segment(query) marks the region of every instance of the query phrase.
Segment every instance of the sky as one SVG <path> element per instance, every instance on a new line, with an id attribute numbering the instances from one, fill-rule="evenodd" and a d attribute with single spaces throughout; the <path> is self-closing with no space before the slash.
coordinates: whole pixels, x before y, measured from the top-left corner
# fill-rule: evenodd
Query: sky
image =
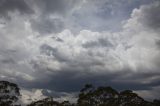
<path id="1" fill-rule="evenodd" d="M 35 100 L 43 98 L 47 96 L 52 96 L 56 99 L 67 100 L 65 99 L 75 100 L 75 96 L 82 87 L 87 83 L 91 83 L 97 86 L 103 85 L 104 86 L 111 86 L 117 90 L 132 89 L 144 98 L 149 99 L 160 98 L 158 94 L 160 91 L 160 13 L 159 15 L 160 7 L 160 0 L 0 0 L 0 80 L 7 80 L 16 83 L 20 86 L 23 97 L 23 102 L 27 103 L 29 99 Z"/>

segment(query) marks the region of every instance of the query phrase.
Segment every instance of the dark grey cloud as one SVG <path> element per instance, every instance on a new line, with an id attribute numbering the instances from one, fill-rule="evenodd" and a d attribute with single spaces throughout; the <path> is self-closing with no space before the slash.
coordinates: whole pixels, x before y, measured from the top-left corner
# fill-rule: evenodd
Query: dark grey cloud
<path id="1" fill-rule="evenodd" d="M 58 48 L 54 48 L 46 44 L 42 44 L 44 45 L 41 45 L 40 49 L 41 53 L 56 59 L 57 60 L 61 62 L 63 62 L 67 61 L 67 57 L 66 59 L 63 55 L 60 54 L 62 53 L 59 53 Z"/>
<path id="2" fill-rule="evenodd" d="M 160 40 L 157 40 L 155 41 L 158 48 L 160 49 Z"/>
<path id="3" fill-rule="evenodd" d="M 53 55 L 57 52 L 57 48 L 54 48 L 46 44 L 43 44 L 40 49 L 41 51 L 41 53 L 43 53 L 49 56 L 52 55 Z"/>
<path id="4" fill-rule="evenodd" d="M 42 35 L 46 34 L 55 33 L 62 32 L 60 31 L 64 30 L 65 26 L 63 21 L 59 19 L 50 19 L 43 16 L 42 17 L 42 18 L 35 19 L 31 20 L 31 24 L 33 29 L 37 31 Z"/>
<path id="5" fill-rule="evenodd" d="M 108 30 L 113 31 L 119 30 L 121 29 L 122 21 L 123 21 L 129 18 L 131 13 L 134 8 L 138 8 L 141 4 L 146 4 L 154 1 L 152 0 L 140 0 L 142 1 L 137 0 L 133 1 L 123 0 L 120 1 L 116 0 L 111 1 L 109 0 L 103 0 L 99 1 L 93 0 L 80 1 L 76 0 L 67 0 L 69 1 L 63 0 L 36 0 L 31 2 L 32 3 L 36 5 L 36 10 L 39 15 L 37 18 L 32 19 L 32 27 L 37 31 L 43 34 L 47 34 L 49 33 L 56 32 L 54 33 L 60 32 L 64 29 L 70 29 L 74 32 L 78 33 L 81 29 L 86 29 L 94 31 L 104 31 Z M 55 16 L 56 18 L 49 18 L 53 16 L 54 17 Z"/>
<path id="6" fill-rule="evenodd" d="M 118 72 L 112 73 L 114 72 L 103 74 L 105 75 L 98 75 L 90 73 L 86 73 L 85 75 L 78 75 L 82 73 L 80 72 L 76 72 L 76 70 L 72 71 L 66 70 L 59 72 L 55 73 L 51 73 L 45 78 L 41 78 L 34 82 L 26 82 L 25 84 L 23 80 L 20 84 L 19 82 L 19 84 L 26 88 L 44 89 L 42 93 L 47 96 L 52 96 L 55 98 L 59 98 L 66 95 L 65 92 L 68 93 L 76 92 L 76 95 L 86 83 L 90 83 L 95 85 L 96 86 L 111 86 L 120 91 L 127 89 L 131 89 L 135 91 L 139 91 L 143 90 L 148 91 L 152 90 L 153 87 L 158 87 L 160 83 L 160 79 L 158 79 L 151 81 L 148 79 L 153 78 L 160 75 L 160 73 L 149 73 L 151 72 L 145 73 L 130 73 L 129 70 Z M 126 76 L 127 75 L 129 76 L 125 78 L 124 79 L 124 72 Z M 149 81 L 151 82 L 146 83 L 142 81 Z M 49 92 L 46 90 L 49 90 L 53 92 Z M 157 99 L 160 96 L 156 96 Z M 147 97 L 147 96 L 145 98 L 149 99 Z M 122 80 L 123 78 L 123 82 Z M 136 82 L 135 80 L 136 78 Z"/>
<path id="7" fill-rule="evenodd" d="M 112 73 L 114 72 L 103 74 L 105 75 L 98 75 L 87 72 L 86 71 L 85 75 L 78 75 L 82 73 L 79 73 L 75 71 L 77 70 L 72 71 L 66 70 L 62 70 L 64 71 L 54 73 L 50 73 L 47 77 L 41 78 L 34 82 L 30 82 L 24 83 L 19 80 L 19 84 L 24 87 L 27 88 L 47 89 L 54 91 L 61 92 L 75 92 L 80 91 L 81 88 L 87 83 L 91 83 L 95 85 L 96 86 L 111 86 L 115 88 L 120 91 L 121 90 L 127 89 L 138 90 L 150 90 L 154 87 L 158 87 L 160 83 L 160 79 L 152 80 L 151 82 L 150 78 L 153 78 L 160 75 L 160 73 L 151 73 L 153 74 L 147 73 L 137 73 L 125 71 L 118 72 Z M 129 76 L 125 78 L 121 78 L 124 77 L 124 73 L 127 73 L 125 74 Z M 147 82 L 144 82 L 142 81 L 146 81 Z"/>
<path id="8" fill-rule="evenodd" d="M 16 63 L 12 58 L 9 58 L 1 60 L 1 63 L 7 64 L 14 63 L 12 64 Z"/>
<path id="9" fill-rule="evenodd" d="M 39 8 L 41 11 L 42 12 L 45 14 L 59 14 L 63 15 L 67 13 L 68 12 L 70 12 L 79 1 L 77 0 L 66 0 L 68 1 L 64 0 L 35 0 L 35 3 L 37 3 Z"/>
<path id="10" fill-rule="evenodd" d="M 111 47 L 112 49 L 113 45 L 110 41 L 109 41 L 105 39 L 99 39 L 96 41 L 87 42 L 81 45 L 86 48 L 89 48 L 92 47 L 90 48 L 95 47 L 106 47 L 110 48 Z"/>
<path id="11" fill-rule="evenodd" d="M 22 14 L 28 14 L 33 13 L 33 11 L 29 6 L 24 0 L 1 0 L 0 3 L 0 16 L 2 17 L 6 17 L 4 18 L 8 17 L 8 13 L 11 12 L 18 11 Z"/>
<path id="12" fill-rule="evenodd" d="M 67 16 L 73 12 L 71 11 L 75 9 L 74 8 L 78 5 L 80 1 L 76 0 L 67 0 L 69 1 L 63 0 L 36 0 L 32 2 L 30 2 L 36 5 L 37 7 L 36 9 L 38 15 L 40 15 L 36 18 L 31 19 L 31 22 L 32 28 L 39 32 L 39 33 L 43 35 L 44 34 L 56 33 L 60 32 L 65 29 L 65 23 L 64 21 Z"/>

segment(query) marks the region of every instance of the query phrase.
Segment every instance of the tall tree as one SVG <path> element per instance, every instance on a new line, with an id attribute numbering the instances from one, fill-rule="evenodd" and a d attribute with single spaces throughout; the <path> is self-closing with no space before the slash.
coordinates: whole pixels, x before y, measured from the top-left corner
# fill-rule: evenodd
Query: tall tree
<path id="1" fill-rule="evenodd" d="M 20 106 L 20 103 L 19 105 L 18 100 L 20 96 L 20 91 L 18 90 L 20 90 L 18 86 L 16 84 L 8 82 L 9 81 L 0 81 L 0 106 Z"/>
<path id="2" fill-rule="evenodd" d="M 118 102 L 118 92 L 110 87 L 99 87 L 96 89 L 91 85 L 87 84 L 81 91 L 79 95 L 78 104 L 78 106 L 116 106 Z"/>

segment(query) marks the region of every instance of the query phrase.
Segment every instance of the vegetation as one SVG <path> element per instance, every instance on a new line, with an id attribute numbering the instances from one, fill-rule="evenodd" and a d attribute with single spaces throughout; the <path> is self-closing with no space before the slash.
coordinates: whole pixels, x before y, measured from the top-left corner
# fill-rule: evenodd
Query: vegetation
<path id="1" fill-rule="evenodd" d="M 90 84 L 86 84 L 84 88 L 81 90 L 80 91 L 77 102 L 77 104 L 72 104 L 68 101 L 61 102 L 54 101 L 52 97 L 49 97 L 42 100 L 31 102 L 33 103 L 26 105 L 29 106 L 160 106 L 160 100 L 154 100 L 153 102 L 149 102 L 145 100 L 141 97 L 139 96 L 135 93 L 130 90 L 126 90 L 121 92 L 117 92 L 116 90 L 111 87 L 100 87 L 96 88 L 92 85 Z M 19 90 L 20 90 L 17 85 L 6 81 L 0 81 L 0 106 L 20 106 L 22 105 L 18 104 L 18 100 L 20 96 L 20 94 Z"/>
<path id="2" fill-rule="evenodd" d="M 0 106 L 19 106 L 21 105 L 17 103 L 19 102 L 17 102 L 20 96 L 20 94 L 18 86 L 16 84 L 5 81 L 0 81 Z"/>

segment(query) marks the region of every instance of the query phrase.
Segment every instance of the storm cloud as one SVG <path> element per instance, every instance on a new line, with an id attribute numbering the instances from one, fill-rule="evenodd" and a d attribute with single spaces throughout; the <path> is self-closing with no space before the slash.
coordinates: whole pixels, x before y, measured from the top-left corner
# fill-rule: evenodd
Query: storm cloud
<path id="1" fill-rule="evenodd" d="M 2 19 L 2 17 L 9 18 L 9 13 L 16 11 L 20 12 L 22 14 L 30 14 L 34 12 L 32 10 L 27 3 L 23 0 L 1 0 L 0 3 L 0 15 Z"/>
<path id="2" fill-rule="evenodd" d="M 92 83 L 96 85 L 109 85 L 119 90 L 128 89 L 133 89 L 134 91 L 147 98 L 160 98 L 156 94 L 160 85 L 160 74 L 159 70 L 160 66 L 160 38 L 159 25 L 160 19 L 159 15 L 160 5 L 160 1 L 156 0 L 143 0 L 141 1 L 137 0 L 133 1 L 123 0 L 102 0 L 98 1 L 94 0 L 45 0 L 1 0 L 0 5 L 0 79 L 15 82 L 21 87 L 24 97 L 34 99 L 34 95 L 38 95 L 39 99 L 44 97 L 47 95 L 52 95 L 56 98 L 67 98 L 67 96 L 72 98 L 74 94 L 78 92 L 83 85 L 87 83 Z M 153 92 L 152 96 L 149 95 Z"/>

